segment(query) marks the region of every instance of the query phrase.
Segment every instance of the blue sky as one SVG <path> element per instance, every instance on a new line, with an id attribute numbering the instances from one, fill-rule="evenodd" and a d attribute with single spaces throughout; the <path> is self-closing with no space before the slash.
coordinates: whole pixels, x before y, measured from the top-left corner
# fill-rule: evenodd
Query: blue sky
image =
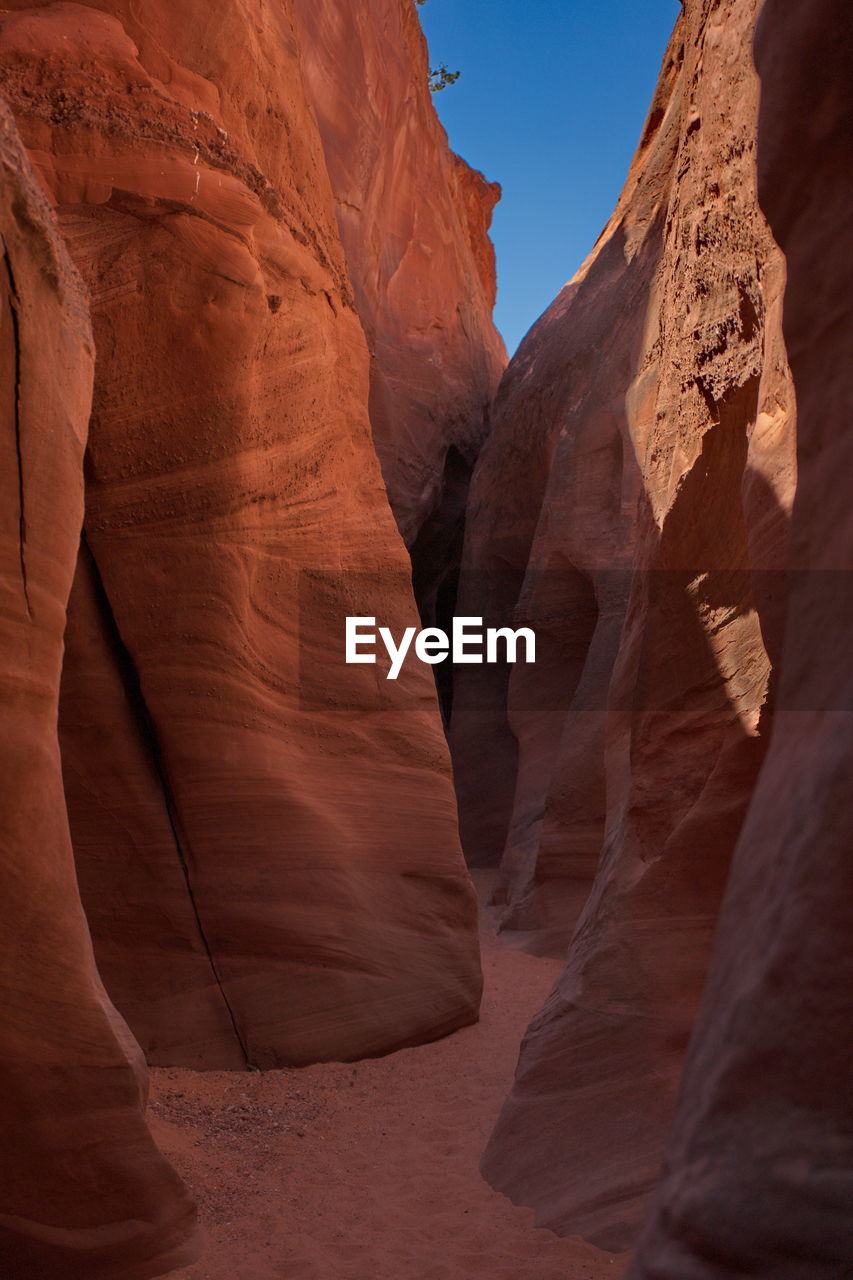
<path id="1" fill-rule="evenodd" d="M 492 232 L 498 255 L 499 289 L 496 319 L 510 353 L 586 256 L 609 217 L 622 186 L 652 95 L 665 47 L 680 5 L 674 0 L 536 0 L 429 0 L 419 11 L 430 45 L 431 65 L 462 71 L 459 81 L 434 97 L 454 150 L 502 186 L 505 192 L 496 213 Z"/>

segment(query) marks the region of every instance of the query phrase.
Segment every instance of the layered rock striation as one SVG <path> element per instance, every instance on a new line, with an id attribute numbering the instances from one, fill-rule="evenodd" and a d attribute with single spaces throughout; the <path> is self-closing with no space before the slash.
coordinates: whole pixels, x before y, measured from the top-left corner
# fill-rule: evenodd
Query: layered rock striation
<path id="1" fill-rule="evenodd" d="M 653 1213 L 630 1273 L 633 1280 L 719 1280 L 753 1274 L 777 1280 L 836 1280 L 853 1272 L 853 1058 L 849 1023 L 853 979 L 853 821 L 853 684 L 849 657 L 853 643 L 850 578 L 853 561 L 853 522 L 842 480 L 853 468 L 850 422 L 853 411 L 849 374 L 853 349 L 853 277 L 848 247 L 853 235 L 853 94 L 853 25 L 848 7 L 837 0 L 817 0 L 797 7 L 766 0 L 756 39 L 756 60 L 762 83 L 758 138 L 759 199 L 788 264 L 783 328 L 797 396 L 798 484 L 791 522 L 789 603 L 770 746 L 736 850 L 706 991 L 689 1056 L 679 1108 Z"/>
<path id="2" fill-rule="evenodd" d="M 301 34 L 291 4 L 229 1 L 212 14 L 197 0 L 171 5 L 104 0 L 96 4 L 11 4 L 0 17 L 3 83 L 74 260 L 89 288 L 97 359 L 86 473 L 86 522 L 69 620 L 61 715 L 62 756 L 81 886 L 105 983 L 153 1062 L 211 1067 L 270 1066 L 373 1055 L 449 1032 L 476 1017 L 480 987 L 474 898 L 460 854 L 450 769 L 430 672 L 424 667 L 391 684 L 379 670 L 342 665 L 345 615 L 377 615 L 396 632 L 417 620 L 406 550 L 394 525 L 370 432 L 370 358 L 338 229 L 324 148 L 303 73 Z M 468 290 L 471 352 L 483 336 L 485 370 L 498 341 L 486 324 L 485 291 L 459 194 L 464 182 L 433 121 L 428 140 L 456 227 L 442 288 Z M 410 231 L 408 257 L 428 257 L 438 215 Z M 397 53 L 402 84 L 418 77 L 423 51 Z M 430 448 L 440 482 L 445 444 Z M 374 145 L 393 149 L 397 139 L 380 131 Z M 415 135 L 424 110 L 421 102 L 408 129 Z M 466 426 L 466 449 L 483 430 Z"/>
<path id="3" fill-rule="evenodd" d="M 296 0 L 306 84 L 315 107 L 334 197 L 336 214 L 358 311 L 370 351 L 370 419 L 391 506 L 412 558 L 415 590 L 424 620 L 444 622 L 453 609 L 470 473 L 489 428 L 491 403 L 507 360 L 491 317 L 496 295 L 495 255 L 487 233 L 501 189 L 452 153 L 430 97 L 428 50 L 412 0 L 379 0 L 367 7 L 355 0 Z"/>
<path id="4" fill-rule="evenodd" d="M 495 257 L 487 234 L 500 189 L 452 153 L 430 98 L 428 52 L 415 7 L 406 0 L 380 0 L 368 10 L 354 0 L 297 0 L 296 10 L 303 41 L 305 79 L 316 110 L 334 196 L 337 219 L 359 313 L 371 355 L 370 415 L 389 498 L 405 541 L 411 548 L 428 519 L 440 510 L 444 475 L 456 455 L 470 466 L 477 457 L 487 430 L 491 403 L 507 358 L 491 317 L 496 295 Z"/>
<path id="5" fill-rule="evenodd" d="M 620 203 L 586 263 L 527 337 L 505 375 L 496 403 L 493 429 L 474 475 L 458 611 L 495 614 L 536 628 L 540 650 L 535 667 L 517 667 L 510 678 L 472 667 L 457 679 L 452 730 L 465 847 L 474 861 L 500 864 L 497 898 L 504 927 L 522 931 L 536 949 L 570 948 L 565 972 L 524 1040 L 515 1083 L 486 1154 L 483 1171 L 496 1186 L 537 1209 L 539 1223 L 617 1249 L 632 1243 L 658 1171 L 733 851 L 766 745 L 784 598 L 784 545 L 794 485 L 794 398 L 780 326 L 784 262 L 758 207 L 754 172 L 758 86 L 750 55 L 757 3 L 741 0 L 709 6 L 687 0 L 664 58 L 660 81 Z M 499 744 L 485 769 L 482 743 Z"/>
<path id="6" fill-rule="evenodd" d="M 431 671 L 411 663 L 399 681 L 343 663 L 344 617 L 376 614 L 393 632 L 455 613 L 536 629 L 535 666 L 459 668 L 450 727 L 465 847 L 471 862 L 497 865 L 500 920 L 536 950 L 569 952 L 564 973 L 524 1039 L 516 1079 L 484 1159 L 485 1176 L 553 1228 L 618 1250 L 634 1242 L 676 1121 L 631 1280 L 715 1280 L 755 1273 L 781 1280 L 835 1280 L 852 1268 L 845 948 L 850 935 L 850 513 L 836 496 L 849 452 L 850 208 L 849 16 L 838 0 L 768 1 L 757 44 L 762 94 L 751 61 L 758 0 L 684 0 L 625 192 L 588 260 L 525 340 L 488 408 L 505 356 L 490 319 L 496 282 L 488 226 L 498 190 L 451 153 L 429 99 L 425 46 L 411 0 L 293 0 L 25 2 L 0 10 L 0 77 L 21 131 L 0 111 L 0 350 L 5 496 L 0 543 L 3 746 L 2 1045 L 0 1270 L 41 1280 L 147 1280 L 193 1258 L 194 1207 L 144 1125 L 145 1061 L 199 1067 L 270 1067 L 379 1054 L 453 1031 L 476 1018 L 480 991 L 473 894 L 462 862 L 449 761 Z"/>
<path id="7" fill-rule="evenodd" d="M 495 283 L 486 228 L 497 192 L 450 153 L 429 102 L 423 45 L 412 6 L 390 7 L 391 33 L 360 20 L 356 37 L 397 60 L 392 105 L 366 129 L 395 211 L 372 239 L 380 196 L 344 252 L 329 172 L 340 182 L 328 121 L 321 136 L 307 82 L 308 57 L 291 3 L 163 4 L 11 3 L 0 15 L 0 75 L 27 149 L 6 114 L 0 122 L 3 295 L 0 308 L 7 487 L 2 545 L 4 770 L 3 1099 L 0 1116 L 7 1162 L 0 1190 L 0 1270 L 38 1280 L 144 1280 L 190 1261 L 196 1250 L 192 1202 L 154 1145 L 144 1121 L 145 1060 L 201 1067 L 272 1066 L 379 1053 L 446 1033 L 476 1018 L 480 989 L 475 903 L 459 847 L 449 761 L 430 672 L 414 669 L 398 682 L 343 664 L 344 616 L 374 613 L 396 631 L 417 620 L 409 557 L 394 522 L 370 427 L 425 436 L 415 534 L 446 502 L 447 456 L 457 448 L 467 468 L 482 437 L 503 351 L 489 318 Z M 399 273 L 391 271 L 368 308 L 366 278 L 396 215 L 408 236 Z M 396 188 L 392 152 L 431 167 L 430 217 L 416 220 L 407 178 Z M 415 288 L 431 255 L 440 279 L 423 314 L 390 286 L 395 273 Z M 453 370 L 441 395 L 426 376 L 445 359 Z M 395 383 L 382 418 L 374 388 Z M 106 996 L 95 962 L 138 1042 Z M 354 48 L 335 47 L 343 71 Z"/>
<path id="8" fill-rule="evenodd" d="M 0 1067 L 0 1271 L 4 1276 L 48 1280 L 143 1280 L 193 1260 L 195 1212 L 188 1194 L 155 1146 L 144 1120 L 145 1070 L 142 1055 L 102 988 L 77 887 L 63 792 L 57 729 L 62 640 L 83 512 L 83 459 L 92 395 L 93 347 L 82 285 L 54 228 L 50 211 L 21 145 L 11 116 L 4 104 L 0 108 L 0 438 L 3 452 L 0 539 L 0 775 L 3 801 L 0 811 L 0 1001 L 2 1012 Z"/>

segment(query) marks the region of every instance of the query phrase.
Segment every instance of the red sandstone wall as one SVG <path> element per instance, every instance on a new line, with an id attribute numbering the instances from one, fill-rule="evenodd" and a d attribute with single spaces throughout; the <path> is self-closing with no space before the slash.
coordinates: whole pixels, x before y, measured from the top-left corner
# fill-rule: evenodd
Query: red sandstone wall
<path id="1" fill-rule="evenodd" d="M 156 1148 L 144 1122 L 145 1067 L 138 1048 L 101 988 L 76 884 L 60 771 L 57 721 L 62 639 L 83 511 L 82 461 L 91 402 L 93 351 L 82 286 L 53 227 L 49 209 L 23 151 L 6 105 L 0 107 L 0 436 L 2 444 L 0 523 L 0 787 L 0 912 L 0 1041 L 0 1273 L 11 1280 L 143 1280 L 193 1260 L 194 1209 L 185 1190 Z"/>
<path id="2" fill-rule="evenodd" d="M 422 567 L 423 604 L 449 560 L 502 351 L 488 320 L 495 278 L 486 234 L 494 190 L 448 151 L 425 89 L 426 56 L 413 7 L 387 1 L 375 26 L 361 6 L 231 0 L 224 6 L 103 3 L 10 5 L 0 15 L 3 81 L 91 299 L 97 358 L 86 484 L 86 530 L 72 590 L 93 357 L 82 292 L 8 120 L 2 121 L 0 221 L 5 257 L 0 335 L 7 458 L 2 561 L 6 804 L 3 817 L 4 1015 L 0 1264 L 36 1280 L 144 1280 L 191 1256 L 193 1208 L 144 1128 L 142 1059 L 101 989 L 74 880 L 55 741 L 62 634 L 71 589 L 61 720 L 63 763 L 82 893 L 107 986 L 153 1061 L 228 1067 L 359 1056 L 438 1035 L 475 1017 L 479 991 L 472 898 L 457 849 L 448 765 L 428 671 L 377 696 L 372 673 L 327 671 L 322 656 L 343 613 L 381 613 L 396 630 L 415 619 L 407 567 L 371 445 L 371 426 L 394 511 Z M 543 949 L 571 944 L 566 971 L 524 1041 L 517 1080 L 485 1159 L 486 1176 L 553 1226 L 617 1248 L 632 1240 L 658 1170 L 734 848 L 735 862 L 662 1185 L 632 1273 L 639 1280 L 715 1280 L 749 1271 L 783 1280 L 834 1280 L 851 1268 L 845 954 L 849 930 L 849 613 L 843 607 L 852 525 L 838 482 L 847 465 L 850 204 L 849 15 L 835 0 L 768 4 L 761 35 L 760 198 L 790 268 L 782 334 L 784 260 L 759 212 L 754 175 L 757 87 L 750 60 L 754 0 L 686 1 L 624 195 L 590 258 L 529 336 L 508 372 L 473 488 L 460 611 L 535 625 L 541 660 L 506 683 L 489 669 L 462 672 L 452 729 L 467 842 L 475 861 L 500 861 L 503 921 Z M 794 386 L 800 473 L 788 560 L 784 550 L 794 487 Z M 795 568 L 790 600 L 778 570 Z"/>
<path id="3" fill-rule="evenodd" d="M 465 844 L 476 861 L 500 861 L 499 902 L 504 926 L 526 932 L 532 946 L 556 951 L 571 941 L 565 972 L 524 1040 L 516 1080 L 485 1157 L 485 1176 L 515 1199 L 536 1206 L 540 1223 L 618 1249 L 632 1242 L 658 1170 L 734 846 L 765 748 L 771 660 L 779 650 L 782 551 L 793 490 L 793 396 L 780 329 L 784 264 L 756 203 L 755 176 L 757 81 L 750 58 L 756 3 L 740 0 L 709 7 L 687 1 L 667 50 L 655 99 L 619 205 L 585 265 L 525 340 L 498 393 L 493 430 L 472 483 L 459 612 L 476 614 L 490 607 L 536 628 L 541 638 L 537 666 L 516 668 L 507 688 L 497 676 L 470 669 L 458 680 L 452 730 Z M 482 766 L 484 742 L 502 744 L 486 770 Z"/>
<path id="4" fill-rule="evenodd" d="M 850 380 L 853 284 L 851 267 L 853 139 L 853 24 L 848 6 L 835 0 L 813 0 L 797 6 L 766 0 L 756 41 L 756 59 L 762 82 L 758 153 L 760 201 L 788 264 L 783 328 L 796 389 L 799 477 L 791 524 L 791 589 L 771 744 L 736 851 L 711 969 L 656 1205 L 630 1275 L 635 1280 L 718 1280 L 740 1274 L 787 1280 L 835 1280 L 853 1271 L 853 1078 L 849 997 L 853 987 L 853 826 L 849 799 L 853 790 L 853 683 L 850 663 L 853 635 L 849 582 L 853 553 L 853 519 L 844 481 L 853 466 Z"/>
<path id="5" fill-rule="evenodd" d="M 105 980 L 153 1062 L 206 1066 L 281 1065 L 378 1053 L 448 1032 L 476 1017 L 480 987 L 474 900 L 459 851 L 450 768 L 428 669 L 378 689 L 372 669 L 328 667 L 345 614 L 380 614 L 395 631 L 416 620 L 407 558 L 387 503 L 368 423 L 369 356 L 352 295 L 314 110 L 305 94 L 297 31 L 290 3 L 163 4 L 103 0 L 99 4 L 13 4 L 0 19 L 4 80 L 32 156 L 57 207 L 65 241 L 90 290 L 97 357 L 86 488 L 86 538 L 72 601 L 62 712 L 63 755 L 81 883 Z"/>
<path id="6" fill-rule="evenodd" d="M 501 190 L 454 155 L 436 114 L 428 84 L 428 53 L 413 0 L 376 0 L 368 6 L 356 0 L 296 0 L 296 12 L 302 36 L 306 83 L 316 110 L 334 195 L 336 214 L 359 313 L 371 353 L 371 424 L 391 504 L 407 545 L 412 546 L 427 519 L 441 514 L 449 449 L 470 465 L 475 460 L 488 428 L 488 411 L 507 358 L 491 317 L 496 291 L 495 261 L 487 230 Z M 437 565 L 435 545 L 426 554 Z"/>

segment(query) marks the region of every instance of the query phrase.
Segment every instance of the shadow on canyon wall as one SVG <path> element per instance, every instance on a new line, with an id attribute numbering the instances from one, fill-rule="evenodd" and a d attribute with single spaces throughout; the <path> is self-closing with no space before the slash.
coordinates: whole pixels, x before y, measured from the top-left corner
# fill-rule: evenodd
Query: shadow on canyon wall
<path id="1" fill-rule="evenodd" d="M 768 0 L 762 30 L 761 199 L 782 250 L 772 241 L 755 196 L 754 0 L 685 0 L 623 196 L 589 259 L 524 342 L 487 410 L 506 353 L 493 327 L 494 262 L 486 231 L 498 190 L 451 153 L 428 94 L 426 48 L 413 4 L 293 0 L 209 7 L 203 0 L 12 4 L 0 12 L 1 81 L 16 118 L 0 107 L 2 468 L 3 810 L 3 1071 L 0 1263 L 35 1280 L 145 1280 L 191 1260 L 198 1248 L 191 1197 L 156 1148 L 144 1119 L 145 1061 L 108 991 L 152 1062 L 237 1069 L 353 1059 L 420 1044 L 473 1022 L 481 993 L 474 894 L 463 864 L 445 727 L 453 749 L 462 836 L 471 865 L 501 865 L 496 900 L 503 928 L 533 950 L 567 956 L 565 970 L 523 1040 L 516 1080 L 483 1159 L 486 1177 L 552 1227 L 616 1249 L 634 1243 L 659 1173 L 690 1039 L 694 1037 L 663 1177 L 633 1271 L 638 1280 L 722 1280 L 736 1272 L 790 1280 L 836 1280 L 851 1268 L 845 1001 L 850 929 L 850 616 L 836 598 L 850 559 L 850 504 L 833 499 L 850 464 L 850 258 L 829 252 L 850 239 L 849 5 Z M 377 615 L 393 630 L 448 621 L 454 612 L 538 631 L 535 666 L 440 668 L 409 667 L 400 683 L 328 659 L 346 614 Z M 797 390 L 800 476 L 788 539 L 793 399 L 786 344 Z"/>

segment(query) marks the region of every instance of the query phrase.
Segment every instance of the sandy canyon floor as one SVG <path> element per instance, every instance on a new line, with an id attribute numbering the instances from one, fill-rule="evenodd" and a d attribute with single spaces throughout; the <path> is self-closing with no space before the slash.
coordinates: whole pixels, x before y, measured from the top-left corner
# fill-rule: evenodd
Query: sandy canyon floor
<path id="1" fill-rule="evenodd" d="M 455 1280 L 480 1276 L 495 1280 L 613 1280 L 624 1271 L 625 1258 L 606 1254 L 580 1240 L 562 1239 L 533 1225 L 533 1211 L 516 1207 L 485 1184 L 477 1165 L 514 1071 L 521 1035 L 558 974 L 561 962 L 529 956 L 497 940 L 488 911 L 481 912 L 485 992 L 481 1022 L 437 1043 L 356 1064 L 327 1064 L 305 1069 L 246 1074 L 153 1070 L 150 1115 L 156 1138 L 196 1194 L 208 1239 L 206 1257 L 197 1265 L 173 1274 L 186 1280 Z M 488 876 L 480 876 L 481 899 L 488 891 Z"/>

